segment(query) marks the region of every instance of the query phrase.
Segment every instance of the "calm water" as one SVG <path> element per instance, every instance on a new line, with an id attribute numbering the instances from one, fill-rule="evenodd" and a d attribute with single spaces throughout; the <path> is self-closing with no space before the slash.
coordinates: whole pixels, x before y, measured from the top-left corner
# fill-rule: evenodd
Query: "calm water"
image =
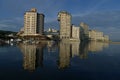
<path id="1" fill-rule="evenodd" d="M 53 43 L 50 42 L 46 43 L 42 43 L 38 45 L 22 44 L 12 46 L 8 45 L 4 45 L 0 46 L 0 80 L 120 80 L 120 45 L 103 43 L 97 42 L 92 42 L 85 44 L 85 43 L 69 42 Z"/>

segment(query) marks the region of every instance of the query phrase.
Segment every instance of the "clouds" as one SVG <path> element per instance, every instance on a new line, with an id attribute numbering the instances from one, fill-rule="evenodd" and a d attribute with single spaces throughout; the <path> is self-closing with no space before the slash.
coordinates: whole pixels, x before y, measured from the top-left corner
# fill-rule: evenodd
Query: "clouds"
<path id="1" fill-rule="evenodd" d="M 91 25 L 92 26 L 100 26 L 98 27 L 104 26 L 108 26 L 106 27 L 113 26 L 120 26 L 120 22 L 119 24 L 120 18 L 120 14 L 119 16 L 120 12 L 120 11 L 113 11 L 115 12 L 111 11 L 105 11 L 103 12 L 96 12 L 83 16 L 74 16 L 76 17 L 72 16 L 74 17 L 73 20 L 76 24 L 78 20 L 79 21 L 83 21 Z"/>
<path id="2" fill-rule="evenodd" d="M 21 18 L 25 11 L 26 11 L 33 7 L 34 7 L 38 9 L 38 12 L 43 13 L 45 14 L 47 18 L 46 21 L 49 21 L 49 19 L 53 18 L 55 19 L 56 14 L 61 10 L 66 10 L 73 14 L 86 14 L 91 13 L 91 12 L 96 10 L 97 8 L 101 6 L 101 4 L 107 3 L 105 2 L 109 0 L 99 0 L 101 1 L 93 0 L 70 0 L 72 1 L 68 0 L 28 0 L 30 1 L 26 0 L 17 0 L 19 1 L 14 0 L 10 1 L 11 0 L 3 0 L 1 1 L 0 2 L 1 4 L 2 2 L 2 7 L 0 9 L 2 11 L 2 15 L 5 17 L 18 17 L 20 16 Z M 9 16 L 8 14 L 9 12 Z"/>
<path id="3" fill-rule="evenodd" d="M 118 29 L 120 25 L 119 20 L 120 22 L 120 7 L 119 5 L 120 1 L 118 0 L 16 0 L 0 0 L 0 9 L 1 13 L 0 18 L 0 29 L 4 30 L 17 31 L 22 27 L 24 23 L 23 22 L 23 17 L 24 13 L 34 7 L 35 9 L 36 7 L 39 13 L 44 13 L 45 15 L 45 29 L 49 27 L 52 27 L 56 29 L 59 29 L 59 25 L 57 21 L 57 16 L 58 12 L 62 10 L 66 10 L 67 11 L 73 15 L 73 23 L 77 25 L 79 25 L 80 22 L 85 22 L 90 25 L 90 28 L 95 29 L 99 29 L 104 32 L 107 33 L 112 32 L 108 35 L 114 34 L 113 36 L 117 34 L 119 34 Z M 112 29 L 113 28 L 115 29 Z"/>
<path id="4" fill-rule="evenodd" d="M 4 30 L 13 31 L 19 31 L 21 27 L 24 27 L 20 24 L 23 23 L 22 19 L 17 17 L 17 18 L 8 19 L 2 20 L 0 20 L 0 30 Z"/>
<path id="5" fill-rule="evenodd" d="M 11 16 L 12 17 L 16 17 L 21 16 L 21 18 L 25 11 L 26 11 L 32 8 L 37 8 L 38 12 L 43 13 L 47 16 L 47 18 L 51 17 L 49 18 L 55 17 L 57 12 L 62 9 L 63 9 L 63 7 L 65 0 L 62 1 L 58 0 L 28 0 L 30 1 L 26 0 L 17 0 L 19 1 L 13 0 L 12 1 L 8 0 L 7 1 L 5 0 L 3 1 L 2 2 L 2 6 L 0 10 L 3 11 L 2 14 L 4 17 L 8 16 L 9 14 L 9 18 Z M 1 4 L 1 0 L 0 2 Z M 0 17 L 2 17 L 1 15 Z"/>

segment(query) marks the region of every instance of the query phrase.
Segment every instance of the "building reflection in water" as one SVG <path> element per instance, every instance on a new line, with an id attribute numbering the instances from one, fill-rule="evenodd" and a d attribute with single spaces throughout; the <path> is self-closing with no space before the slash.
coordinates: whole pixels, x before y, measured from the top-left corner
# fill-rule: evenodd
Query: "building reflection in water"
<path id="1" fill-rule="evenodd" d="M 107 43 L 94 41 L 91 41 L 91 43 L 90 41 L 88 45 L 89 51 L 94 52 L 102 51 L 104 48 L 109 47 L 109 44 Z"/>
<path id="2" fill-rule="evenodd" d="M 84 42 L 80 43 L 80 51 L 79 55 L 80 59 L 87 59 L 88 55 L 88 42 Z"/>
<path id="3" fill-rule="evenodd" d="M 46 52 L 50 53 L 48 52 L 57 52 L 58 49 L 56 48 L 59 48 L 59 52 L 58 67 L 60 69 L 64 69 L 69 67 L 70 65 L 70 59 L 76 57 L 76 56 L 80 58 L 81 59 L 87 59 L 88 57 L 88 53 L 91 52 L 95 53 L 99 51 L 101 51 L 105 48 L 109 46 L 109 44 L 108 43 L 98 42 L 93 41 L 89 42 L 83 42 L 85 43 L 81 42 L 82 43 L 76 42 L 60 42 L 59 45 L 55 45 L 55 43 L 49 43 L 45 44 L 44 42 L 44 44 L 42 43 L 38 45 L 32 44 L 33 45 L 29 44 L 19 44 L 19 48 L 20 48 L 23 54 L 23 66 L 25 70 L 34 71 L 39 65 L 39 67 L 43 67 L 43 62 L 44 58 L 43 60 L 44 54 L 44 48 L 46 48 L 49 50 Z"/>
<path id="4" fill-rule="evenodd" d="M 67 43 L 63 42 L 60 42 L 59 47 L 59 53 L 58 66 L 61 70 L 62 69 L 69 67 L 70 59 L 71 49 L 71 45 L 70 44 L 66 42 Z"/>
<path id="5" fill-rule="evenodd" d="M 75 42 L 60 42 L 59 49 L 59 59 L 58 63 L 59 69 L 64 69 L 70 66 L 70 58 L 72 58 L 76 56 L 80 57 L 80 59 L 87 59 L 88 57 L 88 53 L 91 52 L 96 52 L 104 50 L 102 49 L 109 46 L 109 44 L 108 43 L 98 42 L 93 41 L 91 42 L 81 42 L 83 43 Z"/>
<path id="6" fill-rule="evenodd" d="M 36 66 L 40 66 L 43 67 L 43 53 L 44 45 L 41 46 L 40 44 L 38 47 L 37 45 L 36 52 Z"/>
<path id="7" fill-rule="evenodd" d="M 43 49 L 45 46 L 45 44 L 38 45 L 32 44 L 33 45 L 29 44 L 19 44 L 19 46 L 23 54 L 23 66 L 25 70 L 33 71 L 37 68 L 35 67 L 41 66 L 42 68 L 43 64 Z"/>
<path id="8" fill-rule="evenodd" d="M 49 41 L 47 44 L 48 52 L 56 52 L 58 46 L 56 42 L 52 41 Z"/>

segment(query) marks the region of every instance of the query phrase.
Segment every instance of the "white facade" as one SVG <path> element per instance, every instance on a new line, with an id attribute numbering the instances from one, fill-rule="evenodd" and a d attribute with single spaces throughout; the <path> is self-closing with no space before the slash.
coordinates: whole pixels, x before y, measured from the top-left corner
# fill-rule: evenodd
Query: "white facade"
<path id="1" fill-rule="evenodd" d="M 73 25 L 72 28 L 72 38 L 75 39 L 80 40 L 80 27 L 77 27 Z"/>
<path id="2" fill-rule="evenodd" d="M 24 35 L 34 35 L 41 34 L 42 35 L 44 31 L 44 14 L 40 13 L 42 14 L 37 13 L 37 10 L 34 8 L 30 9 L 32 10 L 26 12 L 24 15 Z"/>
<path id="3" fill-rule="evenodd" d="M 104 41 L 109 41 L 109 36 L 102 34 L 104 33 L 99 31 L 93 30 L 89 30 L 89 39 L 92 40 L 99 41 L 97 40 Z"/>
<path id="4" fill-rule="evenodd" d="M 71 37 L 71 16 L 68 12 L 64 11 L 62 11 L 58 13 L 58 20 L 60 23 L 60 39 L 70 39 Z"/>
<path id="5" fill-rule="evenodd" d="M 37 22 L 37 12 L 26 12 L 24 16 L 24 35 L 35 35 L 36 34 Z"/>

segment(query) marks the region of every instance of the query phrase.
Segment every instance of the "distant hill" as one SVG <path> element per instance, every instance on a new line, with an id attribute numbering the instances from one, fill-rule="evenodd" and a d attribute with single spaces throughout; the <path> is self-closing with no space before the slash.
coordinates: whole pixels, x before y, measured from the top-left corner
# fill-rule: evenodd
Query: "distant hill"
<path id="1" fill-rule="evenodd" d="M 0 34 L 5 35 L 12 34 L 16 34 L 18 32 L 8 31 L 0 30 Z"/>
<path id="2" fill-rule="evenodd" d="M 0 39 L 7 39 L 9 37 L 7 36 L 11 34 L 16 35 L 17 33 L 18 32 L 8 31 L 0 30 Z"/>

